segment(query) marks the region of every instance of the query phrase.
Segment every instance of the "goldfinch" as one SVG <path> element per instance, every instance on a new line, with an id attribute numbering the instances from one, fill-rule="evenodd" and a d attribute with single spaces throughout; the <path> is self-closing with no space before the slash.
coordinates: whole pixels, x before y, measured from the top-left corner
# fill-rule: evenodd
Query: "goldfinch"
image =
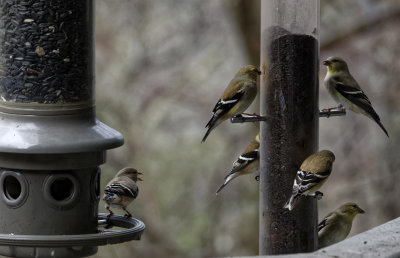
<path id="1" fill-rule="evenodd" d="M 259 168 L 259 149 L 260 137 L 259 132 L 253 141 L 252 140 L 245 150 L 233 164 L 232 168 L 228 175 L 224 178 L 224 182 L 219 188 L 216 192 L 217 195 L 230 181 L 239 176 L 252 173 L 252 172 L 256 172 Z"/>
<path id="2" fill-rule="evenodd" d="M 224 121 L 236 115 L 240 114 L 246 110 L 251 104 L 255 98 L 257 94 L 257 76 L 261 74 L 261 72 L 257 67 L 252 65 L 247 66 L 243 67 L 238 71 L 225 90 L 213 109 L 213 113 L 212 117 L 206 125 L 207 131 L 202 140 L 204 142 L 212 130 Z"/>
<path id="3" fill-rule="evenodd" d="M 318 248 L 322 248 L 333 244 L 343 240 L 347 237 L 350 232 L 352 225 L 353 220 L 357 214 L 361 214 L 366 213 L 357 204 L 352 202 L 349 202 L 344 204 L 326 216 L 324 218 L 318 225 Z"/>
<path id="4" fill-rule="evenodd" d="M 142 173 L 133 168 L 127 167 L 120 170 L 110 182 L 105 186 L 103 200 L 106 203 L 105 208 L 109 211 L 108 218 L 115 213 L 111 211 L 110 207 L 117 207 L 122 209 L 126 212 L 125 216 L 130 217 L 132 216 L 126 208 L 138 195 L 139 191 L 136 181 L 141 181 L 143 180 L 137 176 L 142 175 Z"/>
<path id="5" fill-rule="evenodd" d="M 339 103 L 339 107 L 343 106 L 351 110 L 356 113 L 360 113 L 366 116 L 374 121 L 378 124 L 388 137 L 389 136 L 387 131 L 381 122 L 380 118 L 373 108 L 371 102 L 362 90 L 355 79 L 354 79 L 350 73 L 346 62 L 342 59 L 338 57 L 330 57 L 322 63 L 327 67 L 327 73 L 325 78 L 324 83 L 328 91 L 333 98 Z"/>
<path id="6" fill-rule="evenodd" d="M 311 196 L 316 197 L 319 199 L 323 194 L 317 190 L 323 185 L 330 175 L 332 170 L 332 166 L 335 159 L 334 155 L 331 151 L 327 150 L 323 150 L 311 155 L 304 160 L 302 164 L 295 177 L 293 186 L 292 190 L 292 194 L 290 198 L 287 202 L 284 207 L 292 211 L 301 196 Z"/>

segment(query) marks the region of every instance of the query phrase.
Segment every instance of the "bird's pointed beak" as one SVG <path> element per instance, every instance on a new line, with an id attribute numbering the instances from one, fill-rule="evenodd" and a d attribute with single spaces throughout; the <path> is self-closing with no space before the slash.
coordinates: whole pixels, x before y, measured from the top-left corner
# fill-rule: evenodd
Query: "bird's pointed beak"
<path id="1" fill-rule="evenodd" d="M 261 75 L 263 73 L 259 70 L 257 70 L 258 75 Z"/>
<path id="2" fill-rule="evenodd" d="M 143 181 L 141 178 L 137 177 L 138 182 L 139 181 Z"/>
<path id="3" fill-rule="evenodd" d="M 137 174 L 142 175 L 144 174 L 138 171 Z"/>
<path id="4" fill-rule="evenodd" d="M 358 209 L 358 210 L 360 214 L 364 214 L 366 212 L 359 207 L 358 208 Z"/>
<path id="5" fill-rule="evenodd" d="M 331 62 L 327 60 L 324 60 L 323 63 L 323 65 L 328 66 L 332 63 Z"/>

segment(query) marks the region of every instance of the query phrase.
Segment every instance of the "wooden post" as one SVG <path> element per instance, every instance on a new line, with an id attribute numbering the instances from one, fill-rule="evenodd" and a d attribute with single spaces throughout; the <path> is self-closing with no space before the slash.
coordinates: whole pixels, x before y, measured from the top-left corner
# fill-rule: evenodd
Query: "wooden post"
<path id="1" fill-rule="evenodd" d="M 294 178 L 303 160 L 308 156 L 318 150 L 318 121 L 319 117 L 318 98 L 319 44 L 318 40 L 319 22 L 319 0 L 261 0 L 261 67 L 262 71 L 260 95 L 261 114 L 267 117 L 266 121 L 261 123 L 260 170 L 260 222 L 259 251 L 260 255 L 305 252 L 314 251 L 317 246 L 317 204 L 314 198 L 304 198 L 292 212 L 282 208 L 290 196 Z"/>

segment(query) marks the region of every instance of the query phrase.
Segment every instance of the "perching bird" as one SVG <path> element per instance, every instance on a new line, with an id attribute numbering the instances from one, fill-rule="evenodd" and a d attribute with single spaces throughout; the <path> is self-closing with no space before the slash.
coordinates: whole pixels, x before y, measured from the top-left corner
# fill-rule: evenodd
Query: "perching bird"
<path id="1" fill-rule="evenodd" d="M 259 149 L 260 137 L 259 132 L 256 137 L 250 143 L 245 150 L 233 164 L 232 168 L 228 175 L 224 178 L 224 182 L 216 192 L 217 195 L 230 181 L 239 176 L 255 172 L 259 169 Z"/>
<path id="2" fill-rule="evenodd" d="M 343 240 L 347 237 L 351 229 L 353 220 L 357 214 L 366 213 L 357 204 L 352 202 L 349 202 L 344 204 L 326 216 L 324 218 L 318 225 L 318 248 L 322 248 L 333 244 Z"/>
<path id="3" fill-rule="evenodd" d="M 330 57 L 322 63 L 327 66 L 327 73 L 325 78 L 324 83 L 328 91 L 332 96 L 339 104 L 339 108 L 343 106 L 357 113 L 361 113 L 374 121 L 378 124 L 388 137 L 389 136 L 387 131 L 381 122 L 380 118 L 373 108 L 371 102 L 362 90 L 355 79 L 354 79 L 350 73 L 347 65 L 345 61 L 338 57 Z"/>
<path id="4" fill-rule="evenodd" d="M 287 202 L 284 207 L 292 211 L 301 196 L 312 196 L 320 199 L 323 194 L 317 190 L 323 185 L 328 178 L 331 173 L 333 163 L 335 159 L 334 155 L 331 151 L 327 150 L 323 150 L 313 154 L 306 158 L 303 162 L 300 168 L 295 177 L 293 186 L 292 190 L 292 194 L 290 198 Z"/>
<path id="5" fill-rule="evenodd" d="M 138 196 L 139 190 L 136 182 L 143 180 L 137 176 L 142 175 L 142 173 L 133 168 L 127 167 L 120 170 L 110 182 L 106 186 L 104 190 L 104 194 L 103 199 L 106 204 L 105 206 L 109 213 L 107 217 L 109 218 L 113 213 L 110 209 L 110 207 L 118 207 L 122 209 L 126 212 L 125 216 L 129 217 L 133 216 L 125 208 Z"/>
<path id="6" fill-rule="evenodd" d="M 255 98 L 257 94 L 257 76 L 261 74 L 261 71 L 255 66 L 251 65 L 247 65 L 239 70 L 229 84 L 216 104 L 214 108 L 212 117 L 206 125 L 207 131 L 201 142 L 204 142 L 212 130 L 224 121 L 236 115 L 240 114 L 246 110 L 251 104 Z"/>

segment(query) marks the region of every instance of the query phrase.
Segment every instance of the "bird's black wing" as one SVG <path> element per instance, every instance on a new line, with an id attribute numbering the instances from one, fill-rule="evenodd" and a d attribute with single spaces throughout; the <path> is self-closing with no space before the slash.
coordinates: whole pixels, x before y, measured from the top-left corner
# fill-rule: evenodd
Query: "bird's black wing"
<path id="1" fill-rule="evenodd" d="M 250 163 L 259 158 L 259 149 L 255 149 L 255 150 L 245 153 L 239 156 L 239 158 L 233 163 L 233 167 L 230 173 L 227 177 L 231 174 L 236 172 L 240 170 L 246 166 Z"/>
<path id="2" fill-rule="evenodd" d="M 216 104 L 213 110 L 213 114 L 211 118 L 206 125 L 205 128 L 209 128 L 208 129 L 202 140 L 203 143 L 207 138 L 213 128 L 214 128 L 215 124 L 219 118 L 226 114 L 234 105 L 236 105 L 243 96 L 244 95 L 244 91 L 240 90 L 234 95 L 231 98 L 227 99 L 220 99 Z"/>
<path id="3" fill-rule="evenodd" d="M 329 218 L 330 217 L 333 215 L 333 212 L 330 212 L 330 213 L 326 215 L 318 225 L 318 233 L 321 230 L 327 225 Z"/>
<path id="4" fill-rule="evenodd" d="M 318 232 L 323 228 L 325 227 L 328 220 L 328 218 L 326 218 L 322 220 L 318 225 Z"/>
<path id="5" fill-rule="evenodd" d="M 358 89 L 354 87 L 347 85 L 344 84 L 340 82 L 335 82 L 335 87 L 338 92 L 343 96 L 353 103 L 369 113 L 371 113 L 371 112 L 376 114 L 373 108 L 372 107 L 370 100 L 368 98 L 361 89 Z"/>
<path id="6" fill-rule="evenodd" d="M 335 82 L 335 87 L 336 89 L 341 95 L 360 108 L 370 115 L 373 120 L 378 124 L 385 133 L 388 137 L 389 136 L 387 131 L 384 127 L 382 123 L 380 122 L 380 118 L 379 116 L 373 108 L 371 102 L 361 89 L 358 89 L 344 84 L 340 82 Z"/>
<path id="7" fill-rule="evenodd" d="M 299 195 L 311 189 L 316 185 L 327 178 L 330 174 L 330 171 L 326 172 L 310 173 L 305 171 L 299 170 L 297 173 L 294 183 L 293 190 L 293 194 L 295 194 Z"/>
<path id="8" fill-rule="evenodd" d="M 225 113 L 229 110 L 243 97 L 244 93 L 244 91 L 242 90 L 240 90 L 230 98 L 228 99 L 220 99 L 216 104 L 212 112 L 215 113 L 220 110 L 225 111 Z"/>
<path id="9" fill-rule="evenodd" d="M 115 194 L 119 196 L 125 196 L 133 198 L 136 198 L 138 195 L 138 187 L 134 184 L 131 185 L 133 186 L 127 186 L 127 185 L 116 182 L 108 185 L 105 187 L 104 192 L 107 194 Z"/>

